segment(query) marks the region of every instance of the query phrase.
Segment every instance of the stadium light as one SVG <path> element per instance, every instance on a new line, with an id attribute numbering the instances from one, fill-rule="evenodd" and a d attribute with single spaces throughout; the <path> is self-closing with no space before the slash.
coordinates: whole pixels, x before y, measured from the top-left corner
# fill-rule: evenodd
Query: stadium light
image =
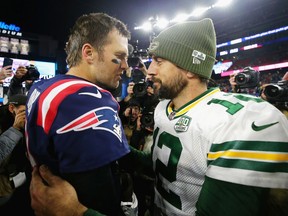
<path id="1" fill-rule="evenodd" d="M 234 0 L 219 0 L 213 5 L 211 5 L 207 7 L 200 7 L 193 10 L 191 14 L 179 14 L 174 18 L 170 20 L 171 21 L 161 18 L 163 19 L 158 19 L 158 16 L 155 17 L 151 17 L 148 19 L 151 25 L 150 26 L 146 23 L 141 26 L 134 27 L 134 30 L 137 30 L 142 29 L 146 31 L 153 31 L 153 28 L 156 27 L 162 29 L 166 27 L 171 23 L 183 22 L 184 21 L 188 20 L 191 16 L 197 17 L 202 15 L 207 11 L 215 7 L 224 7 L 229 5 Z"/>
<path id="2" fill-rule="evenodd" d="M 160 19 L 159 19 L 155 25 L 155 27 L 158 27 L 159 29 L 163 29 L 167 27 L 169 25 L 169 21 L 166 19 L 162 18 Z"/>
<path id="3" fill-rule="evenodd" d="M 191 14 L 191 16 L 198 17 L 202 15 L 208 10 L 213 7 L 198 7 L 200 8 L 196 8 Z"/>
<path id="4" fill-rule="evenodd" d="M 213 5 L 211 6 L 214 7 L 226 7 L 231 4 L 232 0 L 220 0 Z"/>
<path id="5" fill-rule="evenodd" d="M 182 22 L 186 20 L 191 16 L 188 14 L 180 13 L 182 14 L 178 14 L 175 18 L 170 21 L 171 22 Z"/>

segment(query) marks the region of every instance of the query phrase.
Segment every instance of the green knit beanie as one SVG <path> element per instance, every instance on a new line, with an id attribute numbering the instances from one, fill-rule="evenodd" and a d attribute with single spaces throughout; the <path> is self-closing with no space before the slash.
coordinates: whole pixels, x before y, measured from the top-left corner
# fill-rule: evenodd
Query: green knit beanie
<path id="1" fill-rule="evenodd" d="M 199 21 L 192 21 L 176 24 L 162 31 L 151 43 L 149 49 L 149 53 L 158 57 L 168 60 L 178 66 L 188 71 L 199 75 L 206 78 L 210 78 L 212 73 L 212 69 L 216 60 L 215 61 L 216 53 L 216 36 L 214 27 L 213 23 L 211 19 L 206 18 Z"/>

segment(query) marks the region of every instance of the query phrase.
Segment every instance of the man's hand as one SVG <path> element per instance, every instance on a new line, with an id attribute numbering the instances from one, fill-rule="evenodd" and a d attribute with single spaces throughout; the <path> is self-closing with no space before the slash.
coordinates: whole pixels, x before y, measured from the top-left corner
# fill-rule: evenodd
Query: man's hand
<path id="1" fill-rule="evenodd" d="M 22 109 L 17 110 L 17 112 L 14 120 L 13 127 L 18 130 L 20 130 L 24 129 L 26 116 L 25 113 L 25 108 L 20 108 Z"/>
<path id="2" fill-rule="evenodd" d="M 21 78 L 25 75 L 27 75 L 25 74 L 29 71 L 25 68 L 27 67 L 22 66 L 19 66 L 17 69 L 15 74 L 16 78 L 20 79 Z"/>
<path id="3" fill-rule="evenodd" d="M 87 209 L 86 207 L 82 205 L 79 201 L 75 190 L 71 184 L 59 177 L 52 174 L 50 170 L 45 165 L 41 165 L 39 169 L 37 167 L 33 167 L 32 178 L 30 185 L 31 206 L 34 210 L 35 216 L 82 216 Z"/>
<path id="4" fill-rule="evenodd" d="M 1 71 L 0 72 L 0 80 L 3 79 L 8 78 L 6 77 L 11 77 L 13 73 L 12 69 L 12 65 L 7 65 L 9 66 L 2 67 Z"/>
<path id="5" fill-rule="evenodd" d="M 127 90 L 128 95 L 133 95 L 133 90 L 135 83 L 134 82 L 130 82 L 128 85 Z"/>
<path id="6" fill-rule="evenodd" d="M 229 82 L 232 88 L 233 93 L 234 92 L 237 92 L 237 86 L 236 88 L 237 84 L 235 80 L 235 76 L 239 73 L 237 72 L 232 72 L 234 73 L 230 74 Z"/>

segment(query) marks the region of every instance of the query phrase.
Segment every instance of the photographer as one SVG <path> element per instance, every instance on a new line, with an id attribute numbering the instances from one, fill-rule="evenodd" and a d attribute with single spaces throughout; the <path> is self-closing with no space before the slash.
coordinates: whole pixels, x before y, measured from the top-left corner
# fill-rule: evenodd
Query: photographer
<path id="1" fill-rule="evenodd" d="M 33 84 L 35 80 L 39 79 L 40 74 L 36 67 L 34 65 L 30 65 L 28 66 L 19 66 L 17 69 L 15 74 L 11 80 L 8 91 L 7 95 L 9 99 L 12 95 L 19 94 L 27 94 L 30 88 Z M 22 83 L 25 82 L 25 87 L 24 89 Z"/>
<path id="2" fill-rule="evenodd" d="M 282 79 L 277 83 L 269 83 L 263 84 L 258 88 L 260 82 L 259 75 L 259 71 L 254 70 L 250 67 L 245 67 L 241 73 L 237 72 L 231 73 L 229 81 L 232 88 L 232 92 L 237 93 L 248 93 L 249 95 L 249 90 L 257 88 L 255 93 L 254 91 L 254 95 L 258 96 L 272 104 L 288 117 L 288 72 L 284 75 Z"/>
<path id="3" fill-rule="evenodd" d="M 139 150 L 145 152 L 150 152 L 151 150 L 153 136 L 154 122 L 154 110 L 159 101 L 158 95 L 155 94 L 154 85 L 150 77 L 146 76 L 146 81 L 140 80 L 136 83 L 130 81 L 127 91 L 128 95 L 120 102 L 120 117 L 122 121 L 125 134 L 130 145 Z M 153 212 L 153 205 L 154 191 L 153 187 L 154 183 L 154 178 L 153 171 L 142 167 L 137 164 L 133 164 L 133 168 L 129 169 L 133 179 L 133 187 L 138 200 L 138 216 L 144 216 L 148 212 Z"/>
<path id="4" fill-rule="evenodd" d="M 133 130 L 136 128 L 137 119 L 139 114 L 140 114 L 141 107 L 139 101 L 136 100 L 138 99 L 133 98 L 129 100 L 128 105 L 125 110 L 120 116 L 124 130 L 128 143 L 130 142 L 130 138 L 132 135 Z"/>
<path id="5" fill-rule="evenodd" d="M 132 174 L 133 180 L 133 187 L 138 200 L 138 216 L 143 216 L 148 213 L 153 214 L 154 191 L 154 187 L 153 189 L 154 184 L 155 176 L 152 169 L 144 167 L 137 163 L 138 164 L 133 164 L 133 170 Z M 144 108 L 141 114 L 139 114 L 136 123 L 136 127 L 133 131 L 132 135 L 130 139 L 130 145 L 135 148 L 141 151 L 151 153 L 151 147 L 153 143 L 154 116 L 154 109 L 150 111 Z"/>
<path id="6" fill-rule="evenodd" d="M 259 94 L 259 89 L 260 75 L 259 71 L 254 70 L 252 67 L 245 67 L 242 72 L 235 72 L 230 75 L 230 79 L 229 80 L 232 90 L 233 93 L 243 93 L 255 95 Z"/>
<path id="7" fill-rule="evenodd" d="M 130 101 L 133 105 L 133 101 L 135 101 L 141 109 L 141 113 L 139 113 L 136 119 L 134 127 L 132 130 L 132 135 L 129 139 L 129 144 L 136 149 L 144 152 L 151 153 L 151 147 L 153 143 L 154 116 L 155 108 L 159 101 L 158 96 L 154 95 L 154 90 L 151 83 L 147 81 L 143 83 L 141 82 L 134 85 L 133 90 L 134 94 L 132 99 Z M 143 216 L 148 213 L 152 214 L 153 212 L 154 189 L 153 189 L 155 177 L 152 169 L 145 167 L 141 166 L 141 164 L 133 164 L 133 184 L 134 190 L 138 200 L 138 215 Z"/>
<path id="8" fill-rule="evenodd" d="M 282 79 L 282 80 L 275 84 L 265 84 L 261 86 L 261 92 L 260 97 L 265 100 L 266 100 L 271 103 L 276 107 L 288 118 L 288 72 L 286 72 Z"/>
<path id="9" fill-rule="evenodd" d="M 128 142 L 130 142 L 130 138 L 133 132 L 136 128 L 136 122 L 141 110 L 142 110 L 142 114 L 147 114 L 143 116 L 143 120 L 146 116 L 146 123 L 148 120 L 149 112 L 153 112 L 156 105 L 159 101 L 158 95 L 154 94 L 153 83 L 147 79 L 147 82 L 142 81 L 135 84 L 134 82 L 130 82 L 127 88 L 127 92 L 128 94 L 123 100 L 119 102 L 120 108 L 119 115 L 121 119 Z"/>
<path id="10" fill-rule="evenodd" d="M 130 85 L 131 87 L 131 83 L 134 84 L 144 80 L 147 74 L 147 68 L 146 66 L 140 57 L 136 57 L 135 55 L 131 55 L 130 53 L 130 57 L 128 57 L 128 61 L 129 68 L 128 68 L 124 71 L 123 72 L 121 76 L 121 85 L 119 91 L 119 95 L 121 96 L 116 99 L 120 102 L 123 100 L 127 101 L 128 100 L 130 99 L 128 89 L 126 92 L 126 90 Z"/>
<path id="11" fill-rule="evenodd" d="M 1 215 L 16 215 L 19 211 L 26 215 L 32 215 L 33 211 L 30 205 L 29 186 L 31 175 L 31 166 L 27 157 L 26 145 L 24 132 L 26 116 L 25 113 L 25 105 L 27 101 L 27 96 L 20 94 L 10 96 L 8 103 L 0 107 L 0 149 L 0 209 Z"/>

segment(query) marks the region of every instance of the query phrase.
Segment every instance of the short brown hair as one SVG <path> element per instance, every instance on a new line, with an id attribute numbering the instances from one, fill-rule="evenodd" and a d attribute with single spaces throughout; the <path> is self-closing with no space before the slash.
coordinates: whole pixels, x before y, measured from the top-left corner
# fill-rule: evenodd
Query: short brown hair
<path id="1" fill-rule="evenodd" d="M 70 32 L 70 34 L 65 50 L 67 54 L 66 61 L 69 67 L 75 66 L 80 62 L 81 58 L 81 52 L 82 46 L 86 43 L 90 43 L 97 51 L 101 53 L 103 47 L 107 42 L 107 35 L 114 29 L 118 30 L 121 35 L 130 39 L 131 35 L 127 28 L 125 24 L 119 20 L 104 13 L 92 13 L 88 14 L 85 14 L 79 17 Z"/>

